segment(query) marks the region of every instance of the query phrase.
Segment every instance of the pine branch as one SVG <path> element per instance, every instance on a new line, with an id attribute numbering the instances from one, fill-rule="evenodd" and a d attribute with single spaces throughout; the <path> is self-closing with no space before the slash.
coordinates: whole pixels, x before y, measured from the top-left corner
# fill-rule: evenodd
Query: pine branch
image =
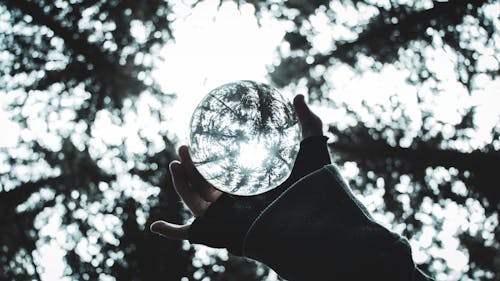
<path id="1" fill-rule="evenodd" d="M 120 101 L 119 95 L 125 96 L 125 92 L 120 92 L 113 89 L 117 84 L 122 84 L 122 88 L 129 92 L 138 93 L 145 87 L 144 83 L 138 79 L 130 70 L 114 62 L 111 54 L 107 53 L 97 45 L 89 43 L 83 32 L 66 27 L 53 15 L 44 11 L 35 1 L 17 0 L 9 0 L 5 2 L 8 9 L 18 9 L 24 14 L 32 16 L 32 24 L 45 26 L 52 30 L 56 36 L 60 37 L 64 42 L 67 49 L 72 53 L 73 59 L 78 55 L 85 57 L 85 61 L 92 65 L 92 70 L 86 66 L 79 69 L 76 72 L 79 77 L 70 77 L 75 79 L 86 77 L 99 77 L 99 81 L 94 81 L 94 84 L 88 85 L 92 96 L 91 101 L 96 110 L 90 110 L 88 115 L 92 118 L 96 111 L 101 109 L 104 105 L 104 100 L 105 96 L 110 96 L 115 103 Z M 50 82 L 50 77 L 45 81 L 41 81 L 43 87 L 47 87 Z M 49 71 L 48 77 L 57 76 L 58 70 L 52 76 Z M 68 72 L 64 72 L 60 74 L 65 74 Z"/>
<path id="2" fill-rule="evenodd" d="M 47 178 L 36 181 L 32 181 L 21 184 L 15 188 L 9 191 L 0 193 L 0 201 L 3 206 L 9 206 L 14 207 L 21 203 L 25 201 L 34 193 L 38 191 L 42 188 L 46 186 L 52 186 L 64 183 L 65 177 L 61 175 L 58 176 Z"/>
<path id="3" fill-rule="evenodd" d="M 52 187 L 56 190 L 60 191 L 66 187 L 67 187 L 68 183 L 72 183 L 79 175 L 70 174 L 66 175 L 61 175 L 44 179 L 22 183 L 10 191 L 0 193 L 0 204 L 6 207 L 14 207 L 24 202 L 34 193 L 45 187 Z M 82 169 L 86 169 L 86 173 L 88 174 L 90 179 L 94 182 L 109 182 L 115 179 L 116 175 L 108 175 L 99 170 L 97 170 L 93 167 L 87 167 L 83 166 Z"/>
<path id="4" fill-rule="evenodd" d="M 33 19 L 33 23 L 47 27 L 53 31 L 55 35 L 63 39 L 67 47 L 76 54 L 80 54 L 84 56 L 95 66 L 102 69 L 112 70 L 115 66 L 109 62 L 109 58 L 95 45 L 89 43 L 86 39 L 82 37 L 80 33 L 76 32 L 65 27 L 50 15 L 47 15 L 41 7 L 33 1 L 19 0 L 10 0 L 5 2 L 9 8 L 17 8 L 24 14 L 30 15 Z"/>
<path id="5" fill-rule="evenodd" d="M 443 150 L 425 147 L 413 148 L 392 147 L 384 142 L 373 141 L 372 143 L 365 143 L 361 144 L 351 143 L 335 143 L 331 144 L 331 148 L 335 151 L 337 151 L 358 157 L 375 158 L 398 158 L 403 160 L 407 160 L 425 167 L 435 167 L 440 166 L 448 168 L 453 167 L 468 171 L 487 170 L 500 162 L 500 154 L 482 152 L 478 150 L 468 153 L 450 150 Z"/>
<path id="6" fill-rule="evenodd" d="M 500 192 L 498 192 L 498 182 L 500 179 L 500 169 L 497 167 L 500 162 L 500 154 L 495 152 L 483 152 L 478 150 L 468 153 L 450 150 L 443 150 L 435 148 L 420 146 L 416 148 L 411 148 L 394 147 L 389 145 L 384 141 L 367 141 L 365 140 L 361 143 L 344 141 L 332 143 L 330 146 L 333 153 L 341 153 L 343 159 L 359 161 L 360 159 L 367 160 L 384 161 L 384 159 L 397 159 L 405 163 L 410 163 L 412 166 L 424 169 L 428 167 L 442 167 L 449 168 L 453 167 L 463 171 L 469 171 L 473 177 L 471 180 L 475 190 L 490 200 L 490 203 L 495 207 L 500 201 Z"/>
<path id="7" fill-rule="evenodd" d="M 425 36 L 424 32 L 426 28 L 432 25 L 432 22 L 443 17 L 447 17 L 456 21 L 457 14 L 452 13 L 456 7 L 464 11 L 469 3 L 475 6 L 479 6 L 485 1 L 459 0 L 444 2 L 434 2 L 434 7 L 430 9 L 417 12 L 410 14 L 403 18 L 399 18 L 397 23 L 386 22 L 376 25 L 369 25 L 370 28 L 361 33 L 355 41 L 342 43 L 334 50 L 328 54 L 324 55 L 320 54 L 316 56 L 314 62 L 308 65 L 308 68 L 316 65 L 325 64 L 332 58 L 338 58 L 345 57 L 349 51 L 363 46 L 367 46 L 375 42 L 390 42 L 390 37 L 397 33 L 399 38 L 405 38 L 405 44 L 419 37 Z M 421 33 L 415 32 L 415 26 L 420 26 Z"/>
<path id="8" fill-rule="evenodd" d="M 294 56 L 283 58 L 281 63 L 275 68 L 272 74 L 273 81 L 278 85 L 285 86 L 296 79 L 301 78 L 308 74 L 310 69 L 318 65 L 331 66 L 337 59 L 352 65 L 356 62 L 356 56 L 360 53 L 366 53 L 380 61 L 385 62 L 396 59 L 398 48 L 407 46 L 410 42 L 420 39 L 429 41 L 430 37 L 425 32 L 429 26 L 440 29 L 446 29 L 448 25 L 454 26 L 458 24 L 471 6 L 476 9 L 482 6 L 486 1 L 460 0 L 441 2 L 434 1 L 434 8 L 413 12 L 407 11 L 403 8 L 393 8 L 387 11 L 379 8 L 380 14 L 373 19 L 358 36 L 354 41 L 338 42 L 331 52 L 316 54 L 312 63 L 306 63 L 305 58 L 301 56 Z M 464 55 L 468 56 L 468 50 L 459 49 Z M 392 17 L 397 18 L 397 22 L 389 21 Z"/>

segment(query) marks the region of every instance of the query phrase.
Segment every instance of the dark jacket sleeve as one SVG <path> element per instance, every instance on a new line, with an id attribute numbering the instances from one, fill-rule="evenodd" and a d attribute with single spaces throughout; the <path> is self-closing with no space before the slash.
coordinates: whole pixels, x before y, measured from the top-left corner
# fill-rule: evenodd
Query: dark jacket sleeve
<path id="1" fill-rule="evenodd" d="M 347 185 L 340 176 L 336 167 L 332 165 L 327 165 L 299 180 L 272 202 L 254 221 L 246 233 L 243 243 L 243 255 L 262 262 L 274 269 L 279 275 L 289 280 L 378 280 L 411 281 L 430 280 L 415 267 L 407 240 L 376 223 L 365 208 L 355 197 Z"/>

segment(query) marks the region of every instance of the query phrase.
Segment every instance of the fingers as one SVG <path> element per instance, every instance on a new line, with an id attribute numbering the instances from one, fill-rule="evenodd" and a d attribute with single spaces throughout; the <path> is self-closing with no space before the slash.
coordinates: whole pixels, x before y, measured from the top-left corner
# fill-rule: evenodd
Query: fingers
<path id="1" fill-rule="evenodd" d="M 313 136 L 323 136 L 323 125 L 321 119 L 317 115 L 312 112 L 306 103 L 303 95 L 299 94 L 294 99 L 293 104 L 295 108 L 301 126 L 303 139 Z"/>
<path id="2" fill-rule="evenodd" d="M 150 227 L 150 231 L 152 232 L 171 239 L 180 240 L 184 240 L 188 239 L 188 235 L 191 225 L 179 225 L 170 223 L 163 221 L 159 220 L 161 221 L 156 221 L 152 223 Z"/>
<path id="3" fill-rule="evenodd" d="M 217 200 L 221 196 L 222 192 L 216 189 L 210 184 L 206 181 L 196 168 L 192 160 L 187 146 L 181 146 L 179 149 L 179 155 L 181 159 L 181 164 L 192 187 L 205 201 L 209 202 L 213 202 Z"/>
<path id="4" fill-rule="evenodd" d="M 204 214 L 210 203 L 202 199 L 199 194 L 194 191 L 190 190 L 188 184 L 188 179 L 180 162 L 176 161 L 172 161 L 169 166 L 171 174 L 174 187 L 179 195 L 187 206 L 194 216 L 198 217 Z"/>
<path id="5" fill-rule="evenodd" d="M 179 149 L 179 155 L 182 161 L 172 161 L 169 166 L 174 187 L 179 195 L 187 206 L 196 217 L 202 216 L 208 208 L 212 202 L 216 201 L 223 193 L 209 184 L 197 170 L 190 156 L 187 146 L 181 146 Z M 160 220 L 151 224 L 150 229 L 152 232 L 171 239 L 181 240 L 185 240 L 189 239 L 190 224 L 182 225 L 175 224 Z"/>

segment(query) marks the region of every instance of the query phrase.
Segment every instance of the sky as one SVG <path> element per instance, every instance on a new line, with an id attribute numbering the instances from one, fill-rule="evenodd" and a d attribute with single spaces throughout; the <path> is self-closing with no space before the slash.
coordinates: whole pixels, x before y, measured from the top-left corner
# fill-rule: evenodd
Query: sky
<path id="1" fill-rule="evenodd" d="M 187 141 L 188 129 L 190 117 L 196 106 L 209 91 L 225 83 L 241 80 L 252 80 L 262 82 L 268 82 L 266 78 L 267 72 L 266 66 L 276 59 L 275 50 L 285 33 L 286 25 L 271 19 L 264 20 L 260 27 L 254 16 L 254 11 L 251 5 L 242 5 L 239 10 L 233 2 L 225 1 L 219 9 L 217 1 L 200 2 L 192 12 L 184 6 L 177 7 L 178 19 L 173 26 L 175 42 L 166 45 L 161 54 L 165 59 L 164 64 L 158 66 L 157 70 L 153 75 L 167 93 L 175 93 L 177 97 L 171 116 L 171 129 L 176 132 L 181 141 Z"/>
<path id="2" fill-rule="evenodd" d="M 153 75 L 166 93 L 175 93 L 177 97 L 173 105 L 165 109 L 168 120 L 168 130 L 174 132 L 180 143 L 187 143 L 189 119 L 195 107 L 210 90 L 224 83 L 243 79 L 267 82 L 267 66 L 277 61 L 276 49 L 290 25 L 266 17 L 258 24 L 251 5 L 243 5 L 239 8 L 232 2 L 224 2 L 220 8 L 217 1 L 203 1 L 193 10 L 189 10 L 186 5 L 174 5 L 177 19 L 172 27 L 176 41 L 167 44 L 161 51 L 162 61 L 156 62 L 156 69 Z M 432 58 L 430 68 L 442 74 L 445 82 L 444 90 L 433 102 L 439 120 L 452 123 L 456 122 L 461 109 L 474 105 L 478 107 L 476 123 L 480 126 L 472 147 L 456 147 L 463 150 L 474 149 L 492 141 L 488 133 L 500 117 L 500 112 L 497 108 L 500 103 L 500 80 L 486 81 L 472 95 L 468 95 L 460 85 L 456 84 L 453 74 L 453 55 L 439 50 L 428 50 Z M 390 95 L 398 94 L 410 114 L 418 114 L 415 88 L 405 83 L 408 73 L 391 65 L 385 67 L 379 72 L 360 75 L 348 67 L 340 65 L 332 70 L 331 75 L 336 84 L 335 90 L 328 94 L 331 98 L 348 103 L 355 110 L 363 111 L 361 103 L 366 102 L 373 105 L 387 102 Z M 469 214 L 452 202 L 443 208 L 424 201 L 424 207 L 447 219 L 441 234 L 446 242 L 441 249 L 434 249 L 434 255 L 443 257 L 453 271 L 448 276 L 437 276 L 437 280 L 455 280 L 467 266 L 468 258 L 460 249 L 455 235 L 460 229 L 474 227 L 474 222 L 481 221 L 481 207 L 470 203 L 477 212 Z M 41 235 L 55 238 L 49 243 L 41 245 L 37 252 L 38 261 L 45 270 L 41 275 L 43 280 L 60 280 L 64 269 L 61 230 L 61 223 L 56 212 L 41 213 L 39 220 Z M 126 138 L 132 153 L 142 153 L 145 148 L 141 147 L 140 140 L 128 135 L 128 131 L 136 131 L 150 123 L 147 114 L 131 115 L 125 128 L 113 125 L 108 114 L 103 111 L 96 120 L 93 147 L 98 151 L 102 143 L 116 143 Z M 1 105 L 0 110 L 0 127 L 4 133 L 0 141 L 0 148 L 12 148 L 23 135 L 17 123 L 9 121 L 9 112 Z M 436 233 L 432 227 L 424 227 L 421 238 L 411 240 L 415 260 L 424 262 L 428 256 L 423 250 Z M 316 103 L 313 107 L 326 124 L 338 122 L 342 115 L 341 109 L 335 112 Z M 39 128 L 32 132 L 35 136 L 56 144 L 57 140 L 51 141 L 41 123 L 34 121 L 33 128 Z M 370 209 L 380 202 L 382 194 L 374 194 L 361 199 Z M 118 223 L 109 218 L 100 217 L 95 220 L 98 228 L 111 228 Z M 358 171 L 355 163 L 346 163 L 342 171 L 346 177 L 355 177 Z M 290 100 L 296 93 L 307 94 L 307 89 L 299 87 L 295 92 L 287 91 L 281 92 Z M 211 251 L 199 246 L 196 257 L 203 261 Z M 84 238 L 77 247 L 83 258 L 89 249 Z M 377 213 L 375 217 L 387 226 L 391 225 L 391 218 Z M 320 50 L 329 46 L 321 36 L 314 43 Z M 315 20 L 319 30 L 328 30 L 325 22 L 319 17 Z M 0 105 L 9 104 L 11 97 L 1 94 Z M 136 102 L 148 104 L 149 98 L 145 94 Z M 133 30 L 140 37 L 140 26 L 132 25 Z M 421 124 L 415 123 L 411 126 L 416 132 Z M 101 166 L 116 166 L 112 163 L 101 162 Z M 349 11 L 343 11 L 347 22 Z M 0 172 L 7 166 L 0 164 Z M 161 150 L 161 144 L 157 143 L 157 150 Z M 42 224 L 45 219 L 51 223 Z M 467 221 L 470 215 L 476 216 Z M 224 250 L 217 253 L 224 255 Z M 492 63 L 486 60 L 485 64 Z"/>

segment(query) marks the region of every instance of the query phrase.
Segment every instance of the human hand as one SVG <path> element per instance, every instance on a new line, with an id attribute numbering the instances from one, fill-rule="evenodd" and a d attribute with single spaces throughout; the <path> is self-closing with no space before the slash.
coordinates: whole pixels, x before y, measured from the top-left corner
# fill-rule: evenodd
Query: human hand
<path id="1" fill-rule="evenodd" d="M 177 192 L 196 219 L 193 224 L 179 225 L 163 221 L 156 221 L 150 226 L 151 231 L 160 235 L 173 239 L 181 240 L 185 239 L 215 247 L 224 247 L 233 248 L 233 252 L 238 252 L 237 247 L 246 229 L 256 216 L 275 198 L 293 183 L 302 177 L 326 164 L 330 161 L 323 135 L 321 119 L 311 111 L 305 102 L 303 95 L 297 95 L 294 99 L 293 104 L 297 114 L 302 132 L 303 141 L 290 177 L 279 187 L 269 192 L 251 197 L 240 197 L 224 194 L 206 181 L 196 168 L 192 160 L 187 146 L 181 146 L 178 151 L 180 159 L 171 162 L 169 166 L 174 186 Z M 318 146 L 318 142 L 324 144 Z"/>

